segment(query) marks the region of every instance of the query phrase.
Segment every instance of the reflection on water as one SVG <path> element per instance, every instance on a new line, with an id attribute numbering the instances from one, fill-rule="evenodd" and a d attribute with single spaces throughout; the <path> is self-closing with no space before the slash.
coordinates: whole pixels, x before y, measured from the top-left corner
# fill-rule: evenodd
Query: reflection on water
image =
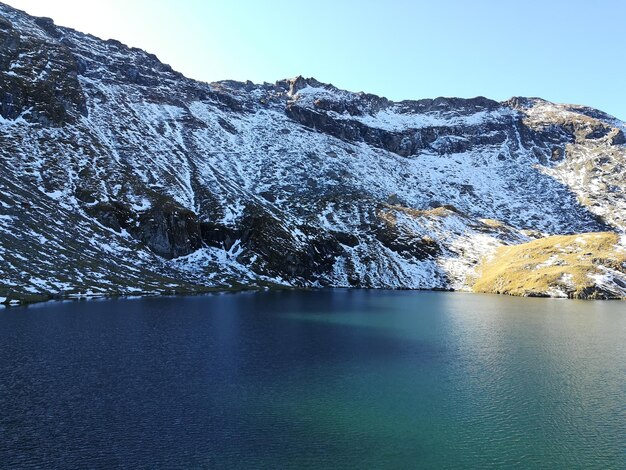
<path id="1" fill-rule="evenodd" d="M 315 292 L 291 292 L 50 304 L 0 312 L 0 461 L 5 467 L 52 466 L 281 467 L 466 468 L 624 468 L 626 424 L 626 310 L 621 302 L 578 302 L 445 293 L 328 290 Z"/>

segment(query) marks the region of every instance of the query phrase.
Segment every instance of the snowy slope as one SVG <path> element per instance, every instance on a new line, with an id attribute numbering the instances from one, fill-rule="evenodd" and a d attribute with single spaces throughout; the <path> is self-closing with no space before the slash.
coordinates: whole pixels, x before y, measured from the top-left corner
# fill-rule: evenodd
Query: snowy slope
<path id="1" fill-rule="evenodd" d="M 0 297 L 10 299 L 92 294 L 188 292 L 227 286 L 246 287 L 273 285 L 467 289 L 479 260 L 504 244 L 521 243 L 543 235 L 626 229 L 624 124 L 598 111 L 582 107 L 557 105 L 537 99 L 517 98 L 501 103 L 483 98 L 469 100 L 446 98 L 395 103 L 374 95 L 348 92 L 304 77 L 268 84 L 225 82 L 206 84 L 187 79 L 145 52 L 54 25 L 0 4 L 0 258 Z"/>

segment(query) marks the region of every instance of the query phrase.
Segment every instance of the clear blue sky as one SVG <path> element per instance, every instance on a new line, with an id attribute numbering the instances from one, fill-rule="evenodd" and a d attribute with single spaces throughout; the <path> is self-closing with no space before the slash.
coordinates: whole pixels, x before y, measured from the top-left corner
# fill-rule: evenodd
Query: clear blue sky
<path id="1" fill-rule="evenodd" d="M 590 105 L 626 120 L 626 1 L 620 0 L 492 0 L 385 0 L 317 0 L 313 1 L 281 0 L 6 0 L 9 4 L 33 14 L 53 17 L 56 23 L 146 49 L 188 76 L 207 81 L 230 79 L 274 82 L 278 79 L 299 75 L 310 76 L 349 90 L 372 92 L 395 100 L 445 96 L 471 97 L 481 95 L 500 100 L 516 95 L 542 97 L 551 101 Z"/>

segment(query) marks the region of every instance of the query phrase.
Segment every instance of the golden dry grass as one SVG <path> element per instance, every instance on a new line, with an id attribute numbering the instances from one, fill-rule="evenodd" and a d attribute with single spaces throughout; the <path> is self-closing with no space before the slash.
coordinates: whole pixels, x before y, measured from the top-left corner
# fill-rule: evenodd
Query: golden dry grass
<path id="1" fill-rule="evenodd" d="M 485 225 L 494 228 L 502 228 L 506 226 L 500 221 L 494 219 L 490 219 L 486 218 L 487 219 L 480 219 L 478 220 L 484 224 Z"/>
<path id="2" fill-rule="evenodd" d="M 604 266 L 623 271 L 626 260 L 626 252 L 617 249 L 619 239 L 617 234 L 608 232 L 561 236 L 551 236 L 519 245 L 501 247 L 491 259 L 485 261 L 479 269 L 479 276 L 473 287 L 474 292 L 498 293 L 523 296 L 547 296 L 552 291 L 558 290 L 573 298 L 592 297 L 598 294 L 594 280 L 589 275 L 601 272 L 598 266 Z"/>
<path id="3" fill-rule="evenodd" d="M 377 210 L 377 216 L 389 226 L 395 227 L 397 223 L 397 214 L 402 213 L 414 219 L 425 217 L 430 218 L 438 217 L 436 218 L 447 217 L 460 212 L 450 206 L 443 206 L 432 209 L 423 210 L 411 208 L 399 205 L 384 205 L 384 208 Z"/>

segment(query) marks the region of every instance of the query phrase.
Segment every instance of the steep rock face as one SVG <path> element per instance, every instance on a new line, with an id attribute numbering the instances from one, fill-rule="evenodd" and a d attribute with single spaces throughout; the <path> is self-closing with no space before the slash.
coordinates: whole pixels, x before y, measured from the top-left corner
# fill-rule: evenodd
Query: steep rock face
<path id="1" fill-rule="evenodd" d="M 315 80 L 305 80 L 299 77 L 293 81 L 299 85 L 290 87 L 291 100 L 287 104 L 286 113 L 290 118 L 312 129 L 352 142 L 364 142 L 375 147 L 406 157 L 429 151 L 444 155 L 448 153 L 461 153 L 482 145 L 502 144 L 510 133 L 514 133 L 512 114 L 495 102 L 482 97 L 470 100 L 439 98 L 435 100 L 407 101 L 396 104 L 385 99 L 363 94 L 343 96 L 340 91 L 331 86 L 322 86 Z M 429 119 L 428 113 L 435 113 L 444 119 Z M 476 119 L 476 114 L 489 116 L 487 120 Z M 445 138 L 450 135 L 463 137 L 457 139 Z M 422 115 L 423 119 L 415 119 L 416 115 Z M 451 116 L 446 120 L 445 115 Z"/>
<path id="2" fill-rule="evenodd" d="M 59 126 L 67 122 L 75 122 L 78 116 L 87 114 L 86 100 L 78 80 L 78 65 L 75 58 L 62 42 L 48 42 L 50 36 L 56 37 L 60 34 L 50 19 L 36 18 L 35 23 L 40 29 L 23 30 L 4 18 L 0 18 L 0 70 L 2 74 L 0 85 L 0 114 L 3 118 L 13 120 L 20 118 L 30 122 Z"/>
<path id="3" fill-rule="evenodd" d="M 229 81 L 207 84 L 189 80 L 146 52 L 56 26 L 50 19 L 34 18 L 0 3 L 0 256 L 3 260 L 0 293 L 1 299 L 116 293 L 200 291 L 215 288 L 270 285 L 466 289 L 473 283 L 480 260 L 501 246 L 525 242 L 544 235 L 626 230 L 624 124 L 599 111 L 577 106 L 556 105 L 536 98 L 515 98 L 501 103 L 484 98 L 448 98 L 395 102 L 367 93 L 352 93 L 303 77 L 262 85 Z"/>

